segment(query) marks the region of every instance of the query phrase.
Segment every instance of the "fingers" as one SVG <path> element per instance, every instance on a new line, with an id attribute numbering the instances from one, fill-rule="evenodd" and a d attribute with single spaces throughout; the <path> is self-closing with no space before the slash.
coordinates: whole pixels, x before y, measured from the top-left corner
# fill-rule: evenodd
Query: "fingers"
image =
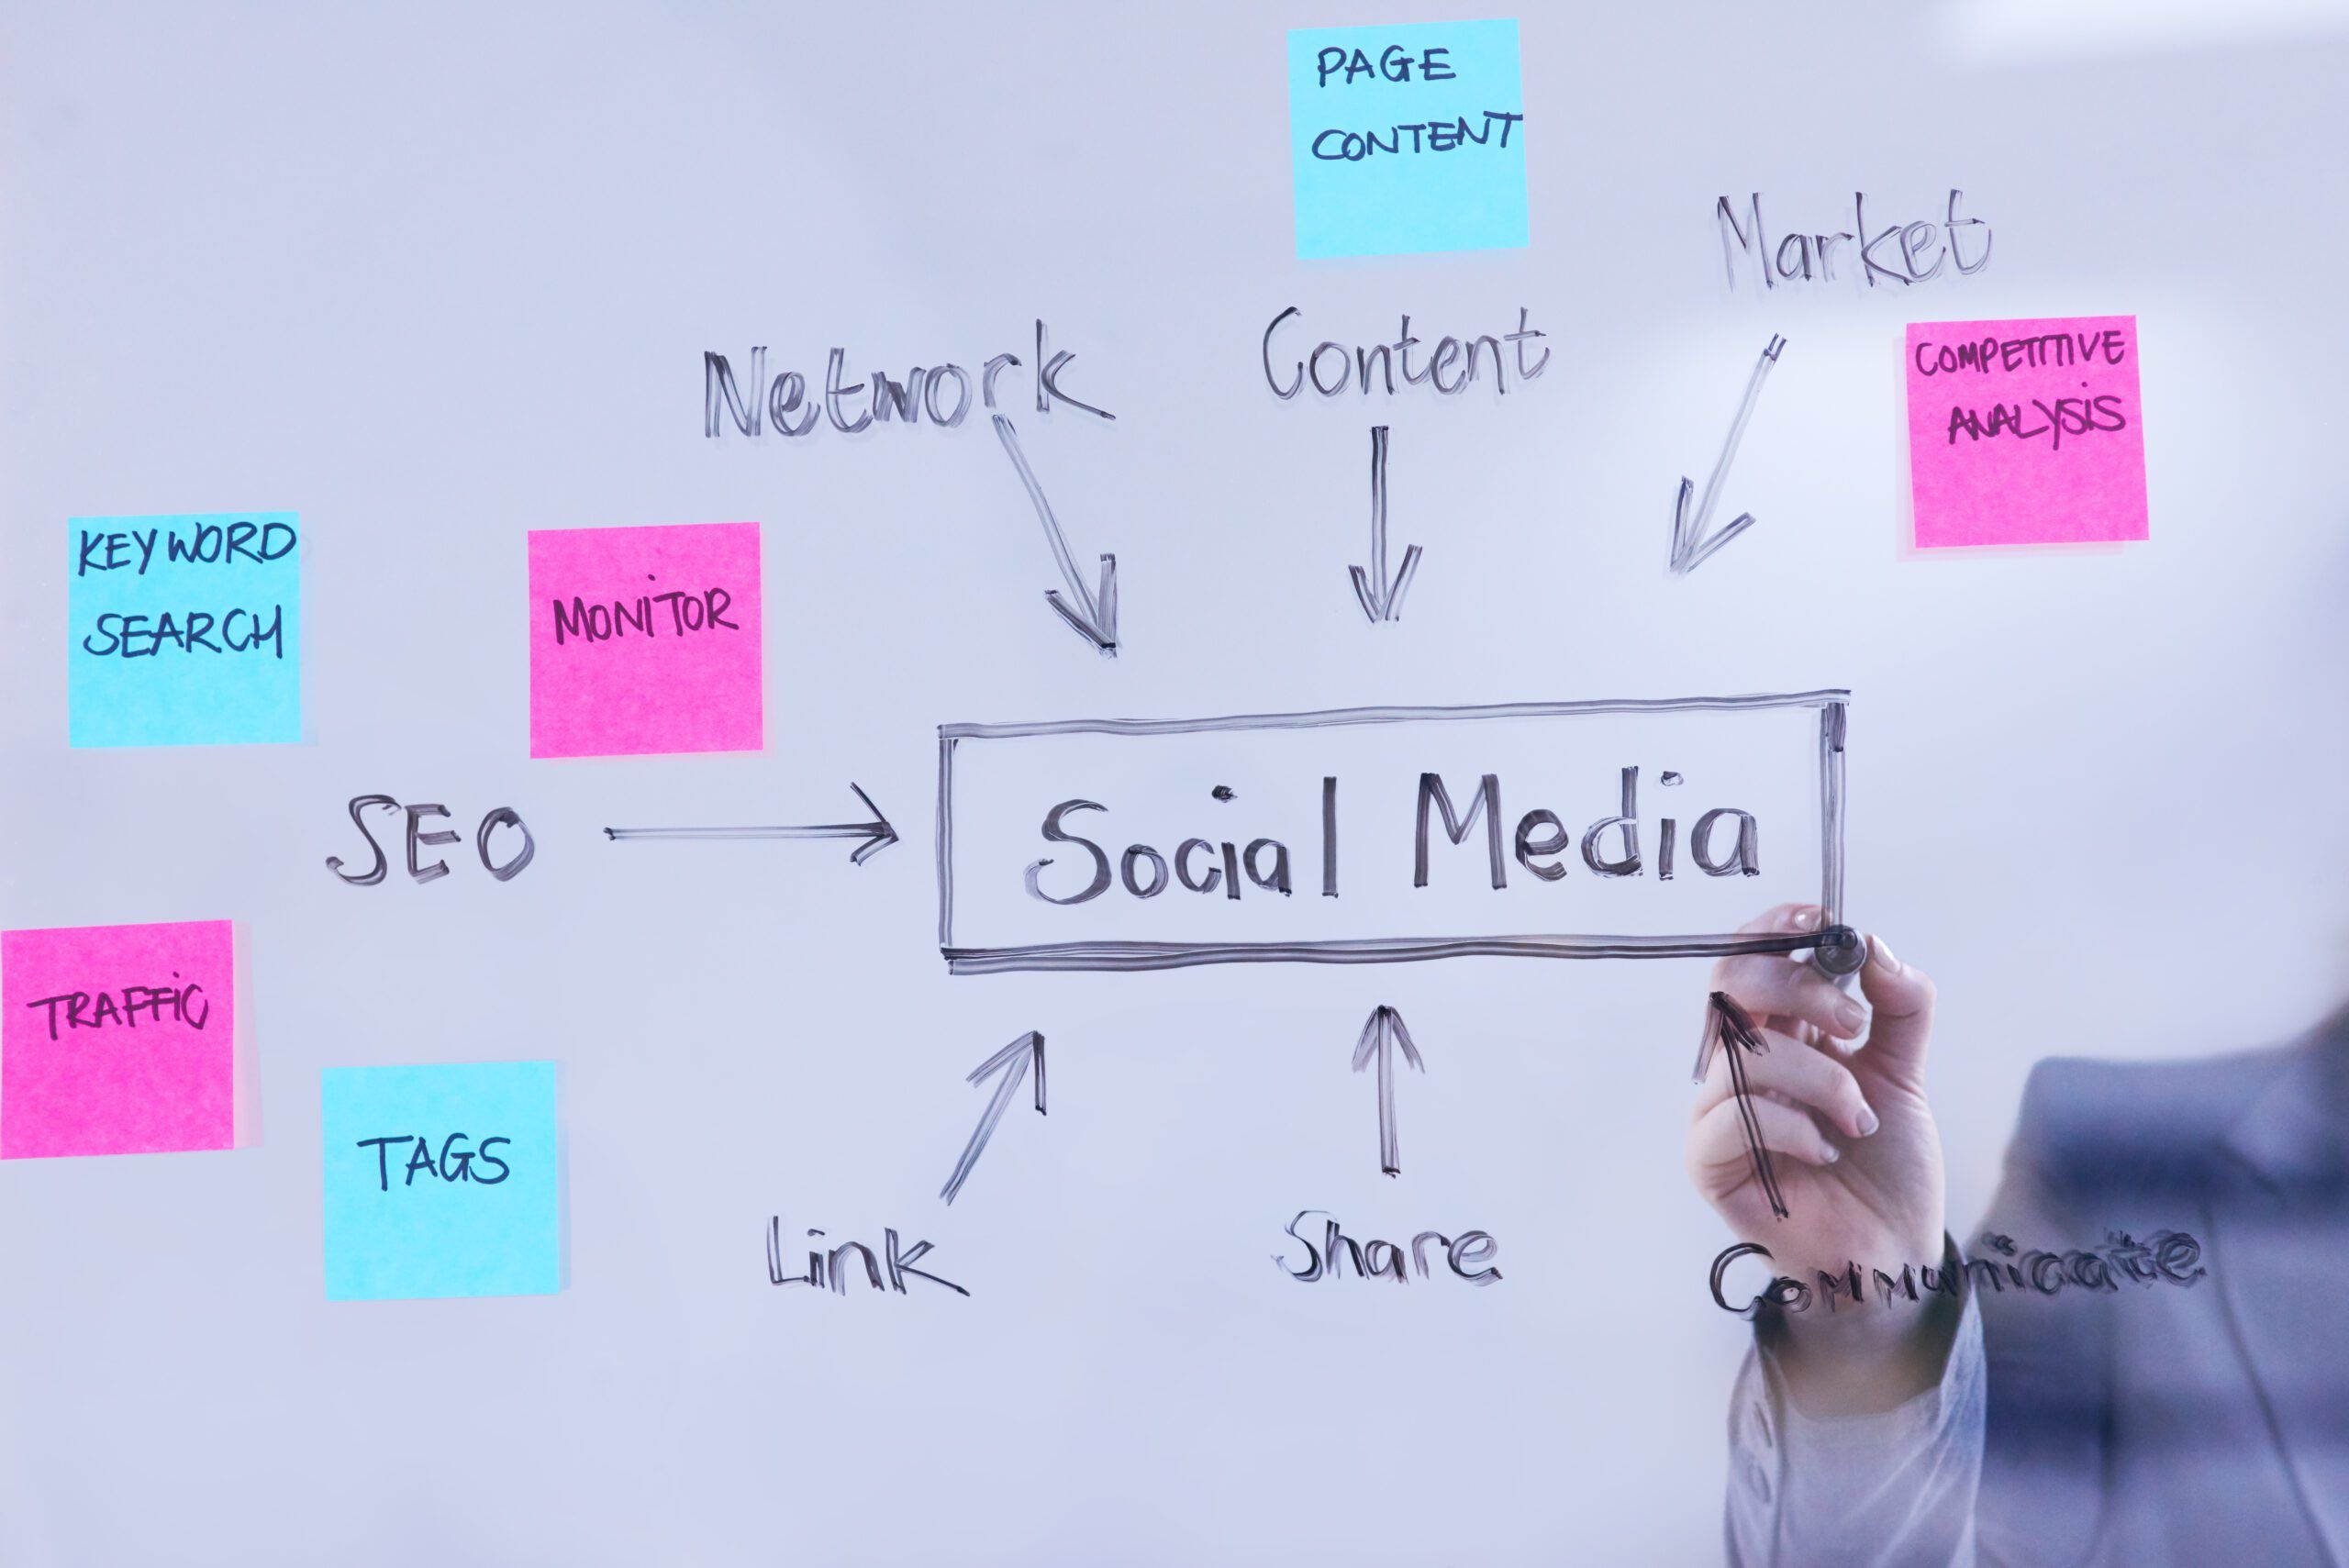
<path id="1" fill-rule="evenodd" d="M 1731 1098 L 1719 1103 L 1693 1124 L 1686 1146 L 1687 1166 L 1702 1191 L 1720 1189 L 1719 1173 L 1745 1163 L 1750 1157 L 1738 1100 Z M 1753 1096 L 1747 1099 L 1765 1149 L 1809 1165 L 1823 1166 L 1833 1164 L 1841 1155 L 1809 1113 L 1775 1100 Z"/>
<path id="2" fill-rule="evenodd" d="M 1773 1093 L 1796 1105 L 1814 1109 L 1852 1138 L 1865 1138 L 1874 1134 L 1880 1123 L 1852 1071 L 1837 1059 L 1775 1029 L 1761 1030 L 1767 1051 L 1742 1053 L 1740 1062 L 1750 1092 L 1756 1096 Z M 1733 1094 L 1734 1086 L 1726 1051 L 1716 1053 L 1692 1114 L 1699 1119 Z"/>
<path id="3" fill-rule="evenodd" d="M 1842 1040 L 1854 1039 L 1868 1028 L 1868 1010 L 1807 963 L 1776 953 L 1728 955 L 1718 962 L 1713 970 L 1713 988 L 1726 992 L 1751 1014 L 1808 1023 L 1825 1035 Z M 1741 934 L 1795 933 L 1816 929 L 1820 913 L 1816 905 L 1780 905 L 1742 929 Z"/>
<path id="4" fill-rule="evenodd" d="M 1879 937 L 1868 937 L 1868 955 L 1860 975 L 1861 987 L 1875 1011 L 1867 1046 L 1868 1054 L 1883 1067 L 1921 1068 L 1929 1040 L 1934 1002 L 1934 987 L 1930 978 L 1898 960 Z"/>

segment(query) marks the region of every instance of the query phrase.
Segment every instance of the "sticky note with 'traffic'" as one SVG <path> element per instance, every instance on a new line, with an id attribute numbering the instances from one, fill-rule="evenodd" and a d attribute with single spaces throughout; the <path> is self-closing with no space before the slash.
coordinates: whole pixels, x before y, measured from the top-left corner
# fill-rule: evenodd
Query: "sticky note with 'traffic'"
<path id="1" fill-rule="evenodd" d="M 551 1061 L 328 1069 L 322 1074 L 325 1279 L 328 1299 L 344 1300 L 551 1294 L 561 1289 L 560 1184 L 555 1065 Z"/>
<path id="2" fill-rule="evenodd" d="M 1530 242 L 1518 24 L 1513 19 L 1290 30 L 1286 39 L 1297 254 L 1306 259 L 1524 247 Z"/>
<path id="3" fill-rule="evenodd" d="M 2150 537 L 2134 316 L 1909 324 L 1907 334 L 1907 385 L 1915 543 L 1920 547 L 2138 540 Z"/>
<path id="4" fill-rule="evenodd" d="M 760 525 L 745 523 L 535 530 L 529 535 L 530 699 L 530 754 L 535 758 L 761 750 L 763 742 Z"/>
<path id="5" fill-rule="evenodd" d="M 234 1146 L 234 940 L 228 920 L 7 931 L 0 934 L 0 1158 L 224 1150 Z"/>
<path id="6" fill-rule="evenodd" d="M 75 747 L 295 742 L 302 739 L 299 661 L 300 588 L 298 520 L 294 513 L 273 512 L 68 518 L 68 740 Z"/>

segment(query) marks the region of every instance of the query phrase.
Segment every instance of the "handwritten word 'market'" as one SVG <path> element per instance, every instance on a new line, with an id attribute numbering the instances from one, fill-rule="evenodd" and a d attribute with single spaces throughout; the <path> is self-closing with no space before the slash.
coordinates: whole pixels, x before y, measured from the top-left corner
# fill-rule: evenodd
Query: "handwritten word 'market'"
<path id="1" fill-rule="evenodd" d="M 1915 221 L 1890 225 L 1871 235 L 1865 210 L 1865 193 L 1854 194 L 1854 230 L 1787 234 L 1773 247 L 1765 226 L 1761 195 L 1752 195 L 1749 206 L 1750 232 L 1725 195 L 1718 198 L 1715 216 L 1720 228 L 1729 286 L 1736 286 L 1740 252 L 1750 258 L 1765 290 L 1784 285 L 1834 281 L 1837 246 L 1854 246 L 1858 272 L 1851 275 L 1873 288 L 1890 282 L 1908 286 L 1937 276 L 1946 263 L 1954 263 L 1957 273 L 1970 276 L 1987 266 L 1993 247 L 1989 226 L 1981 219 L 1958 217 L 1964 191 L 1951 189 L 1943 222 Z M 1978 257 L 1969 261 L 1961 242 L 1960 229 L 1983 227 Z"/>

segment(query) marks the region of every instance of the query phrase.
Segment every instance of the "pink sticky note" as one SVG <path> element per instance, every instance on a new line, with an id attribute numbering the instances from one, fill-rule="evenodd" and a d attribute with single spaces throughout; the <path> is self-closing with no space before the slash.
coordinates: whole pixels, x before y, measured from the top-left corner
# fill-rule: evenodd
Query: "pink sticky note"
<path id="1" fill-rule="evenodd" d="M 531 756 L 589 756 L 762 750 L 763 742 L 761 562 L 758 523 L 535 530 L 529 535 Z"/>
<path id="2" fill-rule="evenodd" d="M 1921 548 L 1996 544 L 2139 540 L 2149 537 L 2135 317 L 2114 317 L 1909 324 L 1907 332 L 1907 388 L 1916 544 Z"/>
<path id="3" fill-rule="evenodd" d="M 14 1158 L 228 1149 L 234 1142 L 234 942 L 230 921 L 0 931 L 0 1157 Z"/>

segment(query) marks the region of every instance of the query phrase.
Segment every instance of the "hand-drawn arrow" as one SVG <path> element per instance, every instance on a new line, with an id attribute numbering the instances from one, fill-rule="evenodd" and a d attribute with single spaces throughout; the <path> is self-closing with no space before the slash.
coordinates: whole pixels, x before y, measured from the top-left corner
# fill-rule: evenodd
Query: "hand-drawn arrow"
<path id="1" fill-rule="evenodd" d="M 1348 568 L 1364 613 L 1373 624 L 1399 620 L 1401 604 L 1420 559 L 1421 546 L 1408 546 L 1398 573 L 1390 584 L 1386 574 L 1386 469 L 1389 428 L 1386 426 L 1372 427 L 1371 489 L 1372 493 L 1371 564 L 1367 570 L 1357 564 Z"/>
<path id="2" fill-rule="evenodd" d="M 1409 1066 L 1424 1073 L 1424 1065 L 1398 1013 L 1393 1007 L 1382 1005 L 1375 1008 L 1367 1019 L 1353 1056 L 1353 1069 L 1359 1073 L 1375 1055 L 1379 1113 L 1380 1168 L 1391 1177 L 1399 1173 L 1399 1154 L 1394 1098 L 1392 1056 L 1398 1043 Z"/>
<path id="3" fill-rule="evenodd" d="M 603 830 L 610 840 L 637 840 L 861 839 L 867 840 L 852 852 L 852 863 L 860 864 L 898 839 L 884 815 L 862 788 L 852 783 L 851 787 L 874 818 L 863 823 L 777 826 L 650 828 L 607 828 Z"/>
<path id="4" fill-rule="evenodd" d="M 1713 469 L 1693 519 L 1688 512 L 1694 484 L 1685 475 L 1680 482 L 1675 506 L 1669 569 L 1675 574 L 1687 574 L 1752 525 L 1755 519 L 1751 513 L 1742 513 L 1709 538 L 1703 537 L 1720 488 L 1767 373 L 1787 344 L 1785 339 L 1774 334 L 1754 367 L 1720 457 Z"/>
<path id="5" fill-rule="evenodd" d="M 1033 1106 L 1039 1115 L 1046 1114 L 1046 1084 L 1044 1039 L 1040 1032 L 1030 1030 L 997 1051 L 969 1074 L 967 1081 L 975 1084 L 998 1071 L 1003 1074 L 989 1103 L 940 1195 L 951 1206 L 967 1178 L 1029 1071 L 1031 1059 L 1034 1072 Z"/>
<path id="6" fill-rule="evenodd" d="M 1710 993 L 1707 1023 L 1697 1060 L 1695 1080 L 1700 1084 L 1706 1080 L 1715 1051 L 1724 1051 L 1753 1173 L 1776 1218 L 1783 1219 L 1789 1216 L 1752 1106 L 1742 1053 L 1763 1054 L 1769 1047 L 1749 1014 L 1724 992 Z"/>
<path id="7" fill-rule="evenodd" d="M 1005 416 L 994 415 L 993 424 L 1032 502 L 1068 590 L 1080 607 L 1074 607 L 1055 590 L 1048 590 L 1045 596 L 1053 608 L 1075 629 L 1092 642 L 1104 656 L 1114 657 L 1118 649 L 1116 560 L 1113 554 L 1101 554 L 1098 595 L 1087 588 L 1079 574 L 1065 539 L 1041 487 L 1023 454 L 1013 426 Z"/>

